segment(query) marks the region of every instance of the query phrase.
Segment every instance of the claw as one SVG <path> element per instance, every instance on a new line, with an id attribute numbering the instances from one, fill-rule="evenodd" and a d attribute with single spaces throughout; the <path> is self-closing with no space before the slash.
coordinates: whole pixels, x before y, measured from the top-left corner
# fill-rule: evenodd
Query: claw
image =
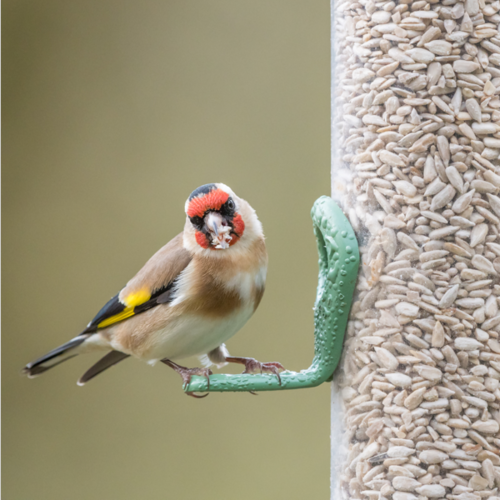
<path id="1" fill-rule="evenodd" d="M 211 370 L 207 368 L 189 368 L 183 367 L 167 359 L 162 359 L 161 361 L 169 366 L 177 372 L 182 377 L 183 381 L 183 389 L 185 390 L 189 385 L 191 381 L 193 375 L 204 376 L 207 380 L 207 388 L 210 389 L 210 381 L 209 376 L 213 374 Z M 208 393 L 202 396 L 197 396 L 191 391 L 185 393 L 188 395 L 199 399 L 208 396 Z"/>
<path id="2" fill-rule="evenodd" d="M 273 367 L 269 369 L 271 370 L 270 371 L 277 376 L 280 387 L 282 385 L 281 380 L 281 379 L 278 369 L 274 367 Z"/>
<path id="3" fill-rule="evenodd" d="M 285 370 L 283 366 L 279 363 L 275 362 L 272 362 L 268 363 L 263 363 L 262 365 L 262 369 L 276 375 L 278 379 L 279 385 L 281 386 L 282 384 L 279 370 L 285 371 L 283 370 Z"/>
<path id="4" fill-rule="evenodd" d="M 210 394 L 208 393 L 207 393 L 203 395 L 197 395 L 193 392 L 186 392 L 185 394 L 194 398 L 201 399 L 206 397 Z"/>
<path id="5" fill-rule="evenodd" d="M 226 357 L 226 361 L 235 363 L 244 364 L 245 366 L 244 374 L 265 373 L 270 373 L 276 375 L 280 386 L 282 385 L 281 378 L 279 372 L 285 370 L 281 364 L 277 362 L 262 363 L 252 358 L 234 357 Z"/>

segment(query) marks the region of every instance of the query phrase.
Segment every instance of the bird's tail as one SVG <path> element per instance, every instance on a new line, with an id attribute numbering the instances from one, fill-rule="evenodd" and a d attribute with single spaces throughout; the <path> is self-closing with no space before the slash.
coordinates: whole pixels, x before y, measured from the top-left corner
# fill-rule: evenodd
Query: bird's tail
<path id="1" fill-rule="evenodd" d="M 45 355 L 26 365 L 23 371 L 29 378 L 33 378 L 39 375 L 65 361 L 74 357 L 78 354 L 78 347 L 87 339 L 89 335 L 80 335 L 51 351 Z"/>

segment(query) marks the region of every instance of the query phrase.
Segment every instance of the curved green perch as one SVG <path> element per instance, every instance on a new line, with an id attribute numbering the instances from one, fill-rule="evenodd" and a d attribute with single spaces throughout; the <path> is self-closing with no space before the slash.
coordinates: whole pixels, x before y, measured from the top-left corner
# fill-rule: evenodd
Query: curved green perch
<path id="1" fill-rule="evenodd" d="M 352 301 L 359 265 L 359 252 L 356 237 L 349 222 L 341 210 L 330 197 L 324 196 L 316 201 L 311 211 L 318 248 L 319 258 L 319 273 L 317 295 L 315 306 L 315 353 L 313 361 L 309 368 L 300 372 L 285 371 L 281 373 L 281 386 L 276 375 L 266 374 L 218 374 L 210 376 L 210 386 L 208 389 L 206 377 L 194 376 L 189 385 L 183 389 L 187 392 L 263 391 L 297 389 L 317 386 L 331 377 L 340 359 L 345 330 Z"/>

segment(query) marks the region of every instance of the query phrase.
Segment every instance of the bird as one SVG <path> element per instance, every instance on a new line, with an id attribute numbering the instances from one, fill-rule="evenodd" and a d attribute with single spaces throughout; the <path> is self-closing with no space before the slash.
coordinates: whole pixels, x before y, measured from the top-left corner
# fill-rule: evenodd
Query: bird
<path id="1" fill-rule="evenodd" d="M 78 385 L 82 385 L 112 366 L 132 356 L 153 365 L 160 361 L 175 370 L 182 378 L 185 388 L 193 375 L 204 376 L 209 381 L 212 365 L 222 368 L 228 363 L 244 364 L 244 373 L 268 373 L 276 375 L 281 384 L 280 373 L 285 368 L 278 362 L 262 363 L 253 358 L 231 356 L 225 344 L 251 317 L 261 301 L 264 292 L 267 272 L 268 258 L 262 225 L 252 207 L 223 183 L 211 183 L 200 186 L 191 193 L 185 204 L 186 217 L 184 230 L 154 254 L 131 280 L 113 297 L 108 301 L 80 334 L 24 367 L 23 372 L 31 379 L 69 359 L 81 354 L 108 351 L 103 357 L 86 371 L 78 381 Z M 188 368 L 176 362 L 191 356 L 199 357 L 201 367 Z M 204 397 L 187 391 L 190 396 L 199 397 Z"/>

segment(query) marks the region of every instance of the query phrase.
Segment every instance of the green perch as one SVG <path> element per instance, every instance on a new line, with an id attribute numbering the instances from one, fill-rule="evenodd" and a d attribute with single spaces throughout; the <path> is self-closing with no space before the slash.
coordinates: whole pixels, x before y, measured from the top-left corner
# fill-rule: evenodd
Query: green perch
<path id="1" fill-rule="evenodd" d="M 352 302 L 359 266 L 359 250 L 355 234 L 348 220 L 342 211 L 330 197 L 322 196 L 315 203 L 311 211 L 319 256 L 319 272 L 317 294 L 315 305 L 315 353 L 311 366 L 299 372 L 285 371 L 281 373 L 281 386 L 275 374 L 216 374 L 210 376 L 210 386 L 207 388 L 207 378 L 194 375 L 189 385 L 183 388 L 185 392 L 231 392 L 284 390 L 314 387 L 328 380 L 333 374 L 341 357 L 344 335 Z"/>

